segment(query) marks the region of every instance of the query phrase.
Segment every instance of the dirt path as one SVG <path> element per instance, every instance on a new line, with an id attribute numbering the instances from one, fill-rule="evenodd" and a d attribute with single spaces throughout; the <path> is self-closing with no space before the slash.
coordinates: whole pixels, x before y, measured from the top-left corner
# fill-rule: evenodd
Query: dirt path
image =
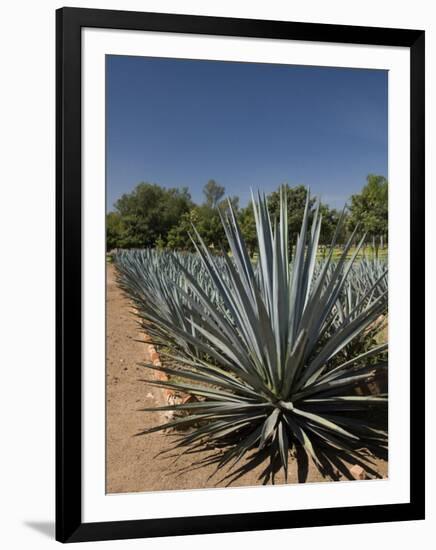
<path id="1" fill-rule="evenodd" d="M 192 489 L 216 486 L 217 477 L 210 481 L 206 480 L 215 468 L 209 467 L 195 470 L 176 476 L 171 462 L 155 455 L 167 448 L 170 440 L 167 434 L 161 432 L 138 437 L 133 434 L 163 422 L 162 413 L 138 412 L 140 408 L 164 405 L 162 391 L 137 380 L 149 377 L 149 373 L 137 364 L 148 360 L 144 336 L 140 331 L 132 311 L 132 305 L 116 284 L 113 266 L 109 264 L 107 270 L 107 364 L 106 368 L 107 390 L 107 444 L 106 489 L 107 493 L 139 492 L 162 490 Z M 263 468 L 259 467 L 235 482 L 233 486 L 251 486 L 259 484 L 258 477 Z M 323 477 L 310 465 L 308 480 L 314 482 L 324 481 Z M 189 456 L 182 456 L 178 462 L 178 468 L 189 467 L 191 463 Z M 288 482 L 297 483 L 297 467 L 290 467 Z M 379 464 L 381 473 L 385 473 L 387 469 L 386 463 Z M 278 476 L 275 483 L 284 482 Z"/>

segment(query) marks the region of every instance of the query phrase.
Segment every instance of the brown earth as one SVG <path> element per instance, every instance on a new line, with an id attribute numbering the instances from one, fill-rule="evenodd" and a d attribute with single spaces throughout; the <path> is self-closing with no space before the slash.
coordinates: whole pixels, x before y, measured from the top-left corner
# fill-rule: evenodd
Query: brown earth
<path id="1" fill-rule="evenodd" d="M 107 493 L 121 493 L 206 488 L 226 485 L 216 483 L 225 475 L 226 470 L 209 480 L 209 476 L 214 470 L 213 466 L 190 470 L 182 474 L 176 473 L 176 469 L 189 468 L 193 460 L 186 454 L 179 458 L 176 465 L 172 464 L 172 459 L 165 459 L 156 455 L 167 448 L 171 440 L 168 434 L 161 432 L 135 437 L 135 433 L 164 422 L 163 413 L 141 412 L 137 409 L 165 404 L 162 391 L 137 380 L 150 375 L 139 363 L 149 360 L 145 336 L 140 330 L 132 310 L 133 306 L 122 293 L 115 281 L 113 265 L 108 264 L 107 271 L 107 356 L 106 363 L 107 407 L 106 418 L 107 432 L 106 489 Z M 259 466 L 231 485 L 233 486 L 251 486 L 260 484 L 258 478 L 265 466 Z M 325 480 L 314 466 L 309 465 L 308 482 L 320 482 Z M 289 468 L 288 483 L 298 483 L 296 462 L 292 462 Z M 387 475 L 387 463 L 377 459 L 376 466 L 381 475 Z M 283 478 L 277 475 L 275 483 L 284 483 Z"/>

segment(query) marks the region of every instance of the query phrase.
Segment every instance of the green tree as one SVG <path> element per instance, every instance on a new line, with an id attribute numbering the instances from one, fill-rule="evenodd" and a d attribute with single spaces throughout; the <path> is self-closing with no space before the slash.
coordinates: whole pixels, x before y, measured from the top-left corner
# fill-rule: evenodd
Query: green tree
<path id="1" fill-rule="evenodd" d="M 226 241 L 223 226 L 220 219 L 220 215 L 226 215 L 230 202 L 234 211 L 237 215 L 239 208 L 239 197 L 234 196 L 224 200 L 220 200 L 225 192 L 225 187 L 219 186 L 219 190 L 215 188 L 216 183 L 211 179 L 205 186 L 203 190 L 207 200 L 201 205 L 196 205 L 188 212 L 182 215 L 177 225 L 169 231 L 167 239 L 167 247 L 172 249 L 183 250 L 193 250 L 194 248 L 192 241 L 189 234 L 193 232 L 193 226 L 194 226 L 206 244 L 210 247 L 219 250 Z"/>
<path id="2" fill-rule="evenodd" d="M 181 217 L 178 224 L 172 227 L 170 231 L 168 232 L 166 246 L 171 249 L 175 250 L 190 251 L 194 251 L 194 246 L 190 236 L 193 231 L 193 225 L 197 225 L 198 217 L 197 207 L 193 207 L 189 212 L 185 212 Z"/>
<path id="3" fill-rule="evenodd" d="M 183 215 L 180 219 L 179 223 L 169 231 L 167 239 L 167 247 L 172 249 L 183 250 L 193 250 L 194 248 L 192 241 L 189 235 L 193 233 L 193 224 L 207 246 L 219 250 L 226 240 L 224 230 L 220 220 L 220 214 L 218 208 L 212 208 L 205 204 L 193 207 L 190 212 Z"/>
<path id="4" fill-rule="evenodd" d="M 295 246 L 295 238 L 301 226 L 306 202 L 307 193 L 307 189 L 301 185 L 294 187 L 286 185 L 286 189 L 288 202 L 288 210 L 290 247 Z M 321 227 L 320 244 L 326 246 L 331 244 L 341 213 L 334 209 L 332 209 L 326 204 L 320 203 L 320 213 L 323 218 L 323 223 Z M 239 217 L 239 221 L 243 235 L 251 254 L 257 251 L 256 231 L 255 226 L 254 214 L 251 202 L 241 211 Z M 280 188 L 267 197 L 269 210 L 273 218 L 279 216 Z M 347 232 L 347 225 L 344 219 L 340 229 L 337 240 L 340 244 L 346 242 Z M 312 220 L 316 199 L 312 197 L 309 202 L 309 206 L 311 211 L 309 215 L 309 223 Z"/>
<path id="5" fill-rule="evenodd" d="M 177 225 L 182 215 L 190 210 L 192 203 L 188 188 L 165 188 L 156 184 L 146 183 L 139 183 L 131 193 L 123 195 L 115 204 L 115 213 L 120 216 L 122 223 L 122 232 L 118 243 L 119 247 L 128 248 L 154 246 L 158 238 L 161 243 L 166 242 L 166 238 L 171 228 Z"/>
<path id="6" fill-rule="evenodd" d="M 239 197 L 237 196 L 231 196 L 219 202 L 218 207 L 221 211 L 223 214 L 227 211 L 229 207 L 229 203 L 230 203 L 233 210 L 236 214 L 238 213 L 239 209 Z"/>
<path id="7" fill-rule="evenodd" d="M 203 192 L 205 196 L 205 204 L 211 208 L 216 208 L 223 197 L 225 193 L 225 187 L 219 185 L 215 180 L 211 179 L 203 188 Z"/>
<path id="8" fill-rule="evenodd" d="M 387 236 L 388 230 L 388 181 L 384 176 L 369 174 L 367 177 L 367 183 L 359 194 L 352 195 L 351 199 L 349 223 L 350 228 L 354 228 L 359 223 L 361 227 L 361 233 L 366 232 L 369 238 L 383 236 Z"/>
<path id="9" fill-rule="evenodd" d="M 120 243 L 122 236 L 123 232 L 123 228 L 122 219 L 119 213 L 115 212 L 109 212 L 106 217 L 106 247 L 107 251 L 109 251 L 120 247 Z"/>
<path id="10" fill-rule="evenodd" d="M 254 213 L 253 208 L 251 200 L 248 205 L 244 208 L 240 210 L 238 219 L 242 234 L 248 250 L 251 257 L 258 251 L 258 245 Z"/>
<path id="11" fill-rule="evenodd" d="M 342 213 L 335 209 L 321 202 L 320 207 L 320 212 L 323 222 L 322 222 L 320 238 L 320 245 L 329 246 L 332 242 L 336 230 L 338 229 L 338 232 L 336 240 L 337 244 L 344 244 L 347 240 L 349 232 L 348 229 L 348 215 L 345 211 L 340 226 L 338 227 L 339 222 Z"/>
<path id="12" fill-rule="evenodd" d="M 304 185 L 292 186 L 285 184 L 284 186 L 287 196 L 288 219 L 290 240 L 294 245 L 296 237 L 300 230 L 306 202 L 307 193 L 307 189 Z M 280 188 L 268 195 L 268 205 L 271 215 L 277 219 L 279 218 L 280 196 Z M 315 198 L 310 198 L 309 203 L 309 208 L 312 209 L 315 203 Z"/>
<path id="13" fill-rule="evenodd" d="M 198 219 L 196 224 L 196 228 L 200 235 L 203 239 L 207 246 L 211 247 L 219 251 L 226 241 L 224 229 L 222 225 L 218 208 L 211 208 L 207 205 L 202 205 L 197 207 Z M 222 208 L 225 208 L 223 204 Z"/>

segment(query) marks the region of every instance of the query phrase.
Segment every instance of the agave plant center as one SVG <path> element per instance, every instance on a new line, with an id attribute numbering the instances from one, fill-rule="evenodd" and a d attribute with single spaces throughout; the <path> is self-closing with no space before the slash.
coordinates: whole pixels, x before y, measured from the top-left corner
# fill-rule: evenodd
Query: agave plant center
<path id="1" fill-rule="evenodd" d="M 289 401 L 287 402 L 281 400 L 276 403 L 275 404 L 276 408 L 280 409 L 281 410 L 291 411 L 295 408 L 294 407 L 293 403 Z"/>

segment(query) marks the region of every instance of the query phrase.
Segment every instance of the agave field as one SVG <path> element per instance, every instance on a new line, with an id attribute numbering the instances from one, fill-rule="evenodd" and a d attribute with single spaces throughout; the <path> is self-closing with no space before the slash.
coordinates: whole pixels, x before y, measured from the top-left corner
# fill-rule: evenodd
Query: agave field
<path id="1" fill-rule="evenodd" d="M 150 249 L 118 251 L 114 258 L 119 284 L 134 302 L 144 330 L 158 348 L 163 360 L 162 366 L 143 364 L 150 374 L 146 383 L 175 390 L 192 397 L 184 402 L 146 410 L 174 412 L 171 419 L 137 435 L 163 430 L 168 434 L 168 454 L 187 453 L 192 456 L 192 466 L 215 465 L 217 475 L 225 465 L 229 483 L 263 463 L 261 482 L 272 482 L 280 470 L 287 476 L 291 464 L 299 468 L 302 481 L 310 459 L 326 478 L 337 479 L 342 475 L 351 480 L 350 465 L 358 464 L 372 477 L 380 477 L 374 466 L 374 457 L 387 458 L 387 387 L 376 381 L 387 380 L 387 343 L 380 340 L 380 332 L 386 327 L 388 306 L 387 263 L 377 259 L 356 259 L 365 237 L 356 242 L 357 227 L 339 257 L 334 259 L 335 237 L 325 258 L 319 259 L 318 244 L 322 220 L 318 210 L 313 211 L 310 225 L 308 201 L 295 247 L 290 245 L 285 192 L 281 195 L 279 219 L 271 219 L 264 196 L 253 199 L 258 247 L 257 259 L 250 258 L 231 206 L 222 218 L 230 253 L 211 251 L 193 226 L 192 233 L 196 253 L 180 253 Z M 152 376 L 151 368 L 166 373 L 169 380 L 163 381 Z"/>

